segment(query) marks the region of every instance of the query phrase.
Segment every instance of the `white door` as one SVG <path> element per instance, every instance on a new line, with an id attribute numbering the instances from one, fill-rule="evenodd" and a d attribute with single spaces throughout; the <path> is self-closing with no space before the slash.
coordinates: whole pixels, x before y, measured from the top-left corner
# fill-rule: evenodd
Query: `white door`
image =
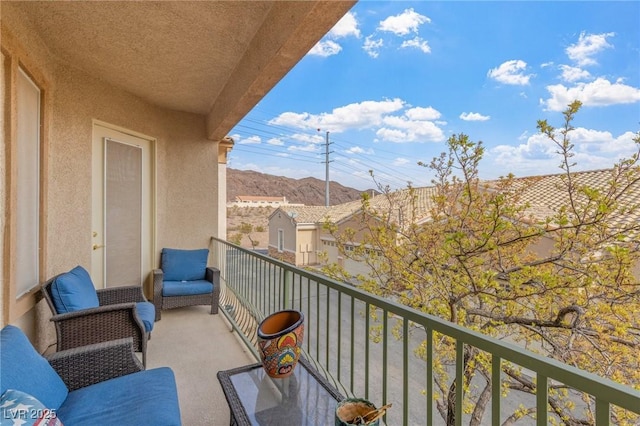
<path id="1" fill-rule="evenodd" d="M 114 129 L 102 124 L 94 123 L 93 130 L 92 225 L 92 256 L 91 275 L 96 287 L 100 288 L 142 284 L 150 297 L 153 244 L 153 220 L 154 215 L 153 200 L 153 140 L 119 129 Z"/>

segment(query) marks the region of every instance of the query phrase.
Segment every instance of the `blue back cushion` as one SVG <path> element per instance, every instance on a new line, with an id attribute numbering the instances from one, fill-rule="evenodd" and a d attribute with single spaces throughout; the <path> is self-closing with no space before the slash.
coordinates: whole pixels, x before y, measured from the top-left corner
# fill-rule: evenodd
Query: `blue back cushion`
<path id="1" fill-rule="evenodd" d="M 78 266 L 68 272 L 60 275 L 54 280 L 51 286 L 51 294 L 55 308 L 58 314 L 66 313 L 78 310 L 99 307 L 99 302 L 95 288 L 87 271 L 82 266 Z"/>
<path id="2" fill-rule="evenodd" d="M 161 268 L 163 272 L 163 281 L 182 281 L 201 280 L 205 279 L 206 268 L 209 250 L 207 249 L 186 250 L 163 248 L 161 259 Z"/>
<path id="3" fill-rule="evenodd" d="M 21 330 L 15 326 L 7 325 L 0 333 L 0 394 L 4 394 L 7 389 L 14 389 L 22 391 L 34 397 L 48 408 L 57 410 L 67 398 L 68 390 L 61 378 L 45 359 L 35 349 Z"/>

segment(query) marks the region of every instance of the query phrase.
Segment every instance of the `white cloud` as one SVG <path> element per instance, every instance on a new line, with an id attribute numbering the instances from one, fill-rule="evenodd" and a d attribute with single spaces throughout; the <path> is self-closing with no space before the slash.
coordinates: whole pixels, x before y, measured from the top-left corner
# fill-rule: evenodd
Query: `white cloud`
<path id="1" fill-rule="evenodd" d="M 288 147 L 287 150 L 293 152 L 319 152 L 320 150 L 320 145 L 309 144 L 307 145 L 293 145 Z"/>
<path id="2" fill-rule="evenodd" d="M 397 129 L 381 128 L 375 133 L 381 140 L 386 141 L 398 143 L 408 142 L 408 136 L 406 132 Z"/>
<path id="3" fill-rule="evenodd" d="M 359 146 L 355 146 L 345 151 L 345 153 L 352 154 L 374 154 L 374 152 L 371 148 L 367 149 L 366 150 Z"/>
<path id="4" fill-rule="evenodd" d="M 326 57 L 338 54 L 343 48 L 337 43 L 331 40 L 326 40 L 324 41 L 320 41 L 314 45 L 308 53 L 310 55 Z"/>
<path id="5" fill-rule="evenodd" d="M 610 132 L 593 130 L 582 128 L 577 128 L 571 132 L 571 140 L 576 147 L 577 151 L 584 153 L 592 153 L 610 156 L 613 154 L 613 158 L 617 159 L 623 156 L 627 156 L 636 149 L 636 143 L 632 140 L 636 135 L 629 131 L 623 134 L 618 137 L 614 137 Z"/>
<path id="6" fill-rule="evenodd" d="M 623 84 L 620 82 L 612 83 L 603 78 L 599 78 L 594 81 L 587 83 L 578 83 L 576 86 L 568 88 L 563 85 L 555 85 L 547 86 L 547 89 L 551 96 L 550 99 L 540 101 L 548 110 L 555 111 L 563 111 L 569 104 L 575 100 L 581 101 L 584 106 L 604 106 L 618 104 L 634 103 L 640 101 L 640 89 Z"/>
<path id="7" fill-rule="evenodd" d="M 432 107 L 412 107 L 400 112 L 408 105 L 402 100 L 397 98 L 380 101 L 364 101 L 335 108 L 329 113 L 314 114 L 287 112 L 269 121 L 269 124 L 289 127 L 309 131 L 292 135 L 291 138 L 305 144 L 319 144 L 325 141 L 325 131 L 332 133 L 338 133 L 353 129 L 357 130 L 372 129 L 377 136 L 377 140 L 397 143 L 404 142 L 440 142 L 446 139 L 441 127 L 446 125 L 446 121 L 439 121 L 441 113 Z M 353 153 L 360 153 L 360 146 L 346 152 Z M 321 134 L 315 134 L 316 129 L 322 129 Z"/>
<path id="8" fill-rule="evenodd" d="M 342 46 L 333 40 L 353 36 L 360 39 L 361 35 L 355 13 L 349 12 L 342 17 L 327 34 L 325 38 L 314 45 L 308 53 L 310 55 L 323 57 L 327 57 L 338 54 L 342 51 Z"/>
<path id="9" fill-rule="evenodd" d="M 261 138 L 258 136 L 252 136 L 247 138 L 241 139 L 239 139 L 237 143 L 241 145 L 248 144 L 261 144 Z"/>
<path id="10" fill-rule="evenodd" d="M 328 36 L 335 39 L 344 37 L 353 36 L 357 38 L 361 38 L 361 33 L 358 27 L 358 22 L 356 16 L 353 12 L 350 11 L 342 17 L 330 31 L 328 34 Z"/>
<path id="11" fill-rule="evenodd" d="M 306 129 L 307 128 L 314 128 L 313 124 L 310 126 L 306 124 L 310 119 L 311 114 L 305 112 L 305 113 L 284 112 L 275 118 L 267 122 L 272 125 L 279 125 L 287 127 L 300 128 Z"/>
<path id="12" fill-rule="evenodd" d="M 461 120 L 468 121 L 486 121 L 490 119 L 490 116 L 486 116 L 479 113 L 470 112 L 472 113 L 470 113 L 464 112 L 459 116 Z"/>
<path id="13" fill-rule="evenodd" d="M 368 55 L 373 58 L 377 58 L 379 55 L 379 51 L 384 44 L 383 40 L 381 38 L 374 40 L 372 35 L 366 37 L 363 46 L 363 48 Z"/>
<path id="14" fill-rule="evenodd" d="M 408 40 L 403 41 L 401 48 L 407 48 L 411 47 L 416 48 L 420 50 L 424 53 L 431 53 L 431 49 L 427 41 L 422 39 L 419 37 L 415 37 L 414 39 Z"/>
<path id="15" fill-rule="evenodd" d="M 512 85 L 528 85 L 532 74 L 523 74 L 527 67 L 526 61 L 518 60 L 511 60 L 505 62 L 498 67 L 490 70 L 487 75 L 500 83 Z"/>
<path id="16" fill-rule="evenodd" d="M 393 166 L 402 166 L 407 164 L 411 162 L 410 161 L 409 159 L 398 157 L 400 158 L 396 158 L 392 163 Z"/>
<path id="17" fill-rule="evenodd" d="M 315 144 L 324 143 L 325 139 L 323 135 L 317 134 L 308 134 L 296 133 L 291 136 L 291 139 L 295 140 L 299 142 L 311 144 Z"/>
<path id="18" fill-rule="evenodd" d="M 283 146 L 285 142 L 278 138 L 272 138 L 267 141 L 267 144 L 275 146 Z"/>
<path id="19" fill-rule="evenodd" d="M 413 8 L 403 10 L 401 14 L 389 17 L 379 23 L 378 30 L 389 32 L 391 32 L 399 36 L 403 36 L 412 32 L 417 33 L 420 25 L 431 22 L 430 18 L 415 12 Z"/>
<path id="20" fill-rule="evenodd" d="M 405 114 L 409 119 L 414 120 L 436 120 L 441 117 L 441 113 L 435 109 L 431 107 L 415 107 L 407 110 Z"/>
<path id="21" fill-rule="evenodd" d="M 286 126 L 301 129 L 322 129 L 323 131 L 338 132 L 342 132 L 348 129 L 360 129 L 369 128 L 381 124 L 384 115 L 400 110 L 404 107 L 404 102 L 397 98 L 392 100 L 376 101 L 365 101 L 336 108 L 330 113 L 325 113 L 314 115 L 307 113 L 300 114 L 291 112 L 284 113 L 269 121 L 269 124 Z"/>
<path id="22" fill-rule="evenodd" d="M 591 74 L 589 72 L 578 67 L 573 67 L 566 65 L 560 65 L 559 67 L 562 72 L 561 77 L 564 81 L 569 82 L 574 82 L 582 80 L 586 80 L 591 78 Z"/>
<path id="23" fill-rule="evenodd" d="M 385 127 L 380 128 L 375 134 L 382 140 L 396 143 L 417 142 L 440 142 L 445 139 L 443 131 L 433 121 L 419 120 L 412 120 L 405 115 L 401 117 L 397 116 L 388 116 L 384 118 L 384 123 Z"/>
<path id="24" fill-rule="evenodd" d="M 496 175 L 489 178 L 513 172 L 520 176 L 560 173 L 561 156 L 557 153 L 558 147 L 544 135 L 538 133 L 527 137 L 525 142 L 515 146 L 507 145 L 499 145 L 489 150 L 488 160 L 493 161 L 494 165 L 492 169 Z M 612 166 L 622 158 L 627 157 L 634 153 L 637 148 L 633 141 L 634 133 L 627 132 L 617 137 L 608 132 L 581 128 L 577 128 L 569 133 L 569 138 L 574 147 L 572 161 L 578 163 L 574 167 L 575 171 L 607 168 Z"/>
<path id="25" fill-rule="evenodd" d="M 616 33 L 590 34 L 585 34 L 584 32 L 580 34 L 578 42 L 569 46 L 565 50 L 569 58 L 581 66 L 584 66 L 597 64 L 596 60 L 591 57 L 608 48 L 614 47 L 606 41 L 608 37 L 613 37 Z"/>

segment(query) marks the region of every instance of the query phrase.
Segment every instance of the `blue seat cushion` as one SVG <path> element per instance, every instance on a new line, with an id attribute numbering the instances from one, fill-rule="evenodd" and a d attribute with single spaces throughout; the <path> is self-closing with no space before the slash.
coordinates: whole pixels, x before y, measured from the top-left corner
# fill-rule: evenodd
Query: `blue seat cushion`
<path id="1" fill-rule="evenodd" d="M 163 272 L 163 280 L 172 281 L 181 281 L 202 280 L 205 278 L 209 249 L 204 249 L 188 250 L 163 248 L 161 258 L 161 268 Z"/>
<path id="2" fill-rule="evenodd" d="M 146 332 L 150 332 L 152 331 L 155 319 L 155 308 L 153 304 L 149 302 L 137 302 L 136 305 L 136 311 L 139 317 L 142 321 L 144 325 Z"/>
<path id="3" fill-rule="evenodd" d="M 78 310 L 99 307 L 99 302 L 95 288 L 87 271 L 81 266 L 77 266 L 70 271 L 62 274 L 55 278 L 50 288 L 54 306 L 58 314 L 66 313 Z"/>
<path id="4" fill-rule="evenodd" d="M 163 281 L 162 295 L 166 297 L 171 296 L 184 296 L 191 295 L 208 294 L 213 291 L 213 285 L 211 282 L 204 280 L 197 280 L 193 281 Z"/>
<path id="5" fill-rule="evenodd" d="M 15 326 L 7 325 L 0 333 L 0 395 L 9 389 L 19 390 L 32 396 L 42 403 L 45 407 L 55 410 L 59 408 L 68 396 L 68 390 L 65 384 L 57 373 L 50 365 L 47 360 L 38 353 L 21 330 Z"/>
<path id="6" fill-rule="evenodd" d="M 125 425 L 181 425 L 181 420 L 174 374 L 170 368 L 162 367 L 134 373 L 105 381 L 70 392 L 61 407 L 57 411 L 57 415 L 65 426 L 82 425 L 120 426 Z"/>

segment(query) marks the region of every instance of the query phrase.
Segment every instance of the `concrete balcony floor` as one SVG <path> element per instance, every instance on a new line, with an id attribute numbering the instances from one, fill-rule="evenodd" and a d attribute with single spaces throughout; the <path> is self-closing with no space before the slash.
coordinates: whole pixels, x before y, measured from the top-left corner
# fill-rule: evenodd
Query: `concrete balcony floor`
<path id="1" fill-rule="evenodd" d="M 234 332 L 222 314 L 210 315 L 208 306 L 195 306 L 162 311 L 162 319 L 155 323 L 151 338 L 148 342 L 147 353 L 147 369 L 164 366 L 172 368 L 176 376 L 182 421 L 183 425 L 193 426 L 198 425 L 228 426 L 230 422 L 229 408 L 216 375 L 219 370 L 225 370 L 257 362 Z"/>

